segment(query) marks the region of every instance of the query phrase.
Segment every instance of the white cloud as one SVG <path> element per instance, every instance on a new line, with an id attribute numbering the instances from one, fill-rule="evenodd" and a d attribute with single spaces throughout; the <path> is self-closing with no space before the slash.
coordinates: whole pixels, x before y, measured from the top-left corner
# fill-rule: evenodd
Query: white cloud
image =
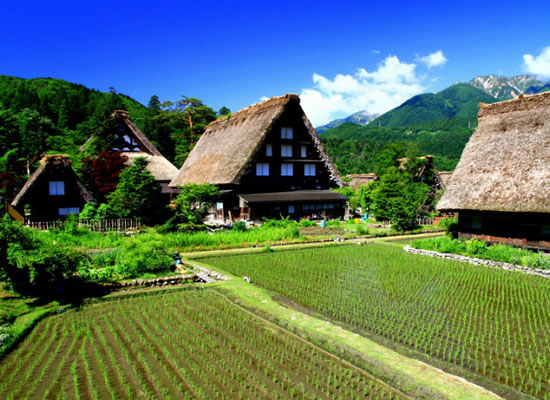
<path id="1" fill-rule="evenodd" d="M 444 65 L 448 60 L 447 59 L 443 53 L 441 49 L 437 51 L 432 53 L 428 55 L 421 57 L 418 58 L 418 62 L 419 61 L 423 63 L 430 69 L 433 67 L 440 66 Z"/>
<path id="2" fill-rule="evenodd" d="M 534 56 L 530 54 L 526 54 L 523 56 L 524 64 L 523 66 L 526 72 L 533 74 L 541 78 L 546 79 L 550 79 L 550 46 L 545 48 L 544 48 L 538 56 Z"/>
<path id="3" fill-rule="evenodd" d="M 381 54 L 381 51 L 377 49 L 372 49 L 371 52 L 372 54 L 377 55 Z"/>
<path id="4" fill-rule="evenodd" d="M 401 62 L 397 56 L 388 56 L 378 67 L 375 71 L 369 72 L 363 68 L 358 70 L 352 75 L 339 74 L 330 79 L 316 73 L 313 74 L 313 87 L 301 90 L 301 104 L 314 126 L 319 126 L 337 118 L 341 118 L 361 110 L 366 110 L 372 113 L 383 113 L 394 108 L 413 96 L 421 93 L 425 90 L 415 72 L 416 64 Z"/>

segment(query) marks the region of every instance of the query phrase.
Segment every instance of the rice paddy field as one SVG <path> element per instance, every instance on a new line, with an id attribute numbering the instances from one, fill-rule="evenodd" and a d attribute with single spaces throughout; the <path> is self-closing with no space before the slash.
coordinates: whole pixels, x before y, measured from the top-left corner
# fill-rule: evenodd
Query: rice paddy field
<path id="1" fill-rule="evenodd" d="M 249 276 L 254 284 L 281 295 L 306 308 L 341 322 L 352 329 L 375 338 L 379 338 L 419 353 L 429 360 L 453 367 L 482 379 L 511 389 L 511 393 L 523 393 L 537 398 L 550 399 L 550 279 L 535 276 L 404 253 L 399 247 L 376 245 L 347 245 L 330 247 L 259 253 L 201 259 L 201 261 L 237 276 Z"/>
<path id="2" fill-rule="evenodd" d="M 0 399 L 37 399 L 48 398 L 71 399 L 113 399 L 136 398 L 162 399 L 179 398 L 226 399 L 327 398 L 341 399 L 386 398 L 402 398 L 398 392 L 364 372 L 297 337 L 242 309 L 212 289 L 182 289 L 144 295 L 124 296 L 84 307 L 79 311 L 70 311 L 44 319 L 21 344 L 0 363 Z"/>

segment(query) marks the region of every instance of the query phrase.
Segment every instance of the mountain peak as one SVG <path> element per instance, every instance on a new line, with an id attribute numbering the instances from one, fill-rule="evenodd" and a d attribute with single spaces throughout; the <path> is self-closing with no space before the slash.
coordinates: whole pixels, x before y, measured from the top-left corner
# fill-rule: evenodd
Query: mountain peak
<path id="1" fill-rule="evenodd" d="M 482 90 L 499 100 L 505 100 L 512 99 L 521 94 L 530 93 L 538 93 L 539 91 L 543 91 L 546 85 L 541 81 L 530 75 L 518 75 L 511 78 L 492 74 L 487 76 L 478 76 L 469 81 L 470 84 Z"/>
<path id="2" fill-rule="evenodd" d="M 361 110 L 345 118 L 339 119 L 334 120 L 325 125 L 317 127 L 316 130 L 319 134 L 324 132 L 330 129 L 348 122 L 352 122 L 361 125 L 367 125 L 379 116 L 379 114 L 373 114 L 366 110 Z"/>

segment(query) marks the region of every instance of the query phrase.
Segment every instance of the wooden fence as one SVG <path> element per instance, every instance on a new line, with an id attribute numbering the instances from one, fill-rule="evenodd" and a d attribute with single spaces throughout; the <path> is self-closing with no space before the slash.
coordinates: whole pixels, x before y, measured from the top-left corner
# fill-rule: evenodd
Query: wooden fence
<path id="1" fill-rule="evenodd" d="M 132 229 L 139 229 L 140 225 L 139 220 L 132 218 L 120 218 L 116 219 L 86 220 L 78 220 L 78 227 L 85 227 L 93 231 L 99 232 L 116 231 L 124 231 Z M 40 230 L 46 230 L 60 227 L 65 221 L 63 220 L 44 220 L 40 221 L 32 220 L 26 218 L 23 225 Z"/>

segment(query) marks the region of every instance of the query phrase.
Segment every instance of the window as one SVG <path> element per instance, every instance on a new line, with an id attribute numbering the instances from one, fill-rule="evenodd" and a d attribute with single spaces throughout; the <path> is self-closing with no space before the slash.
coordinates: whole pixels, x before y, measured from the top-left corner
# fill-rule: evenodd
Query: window
<path id="1" fill-rule="evenodd" d="M 52 196 L 61 196 L 65 195 L 65 192 L 64 181 L 50 181 L 49 184 L 49 195 Z"/>
<path id="2" fill-rule="evenodd" d="M 272 144 L 266 144 L 266 156 L 271 157 L 272 155 Z"/>
<path id="3" fill-rule="evenodd" d="M 218 210 L 222 210 L 223 208 L 223 202 L 216 202 L 216 209 Z"/>
<path id="4" fill-rule="evenodd" d="M 473 217 L 472 220 L 472 229 L 480 230 L 482 227 L 482 221 L 480 217 Z"/>
<path id="5" fill-rule="evenodd" d="M 269 176 L 269 163 L 256 163 L 256 176 Z"/>
<path id="6" fill-rule="evenodd" d="M 282 163 L 281 166 L 281 176 L 293 176 L 293 164 L 291 163 Z"/>
<path id="7" fill-rule="evenodd" d="M 304 176 L 316 176 L 316 165 L 314 164 L 304 164 Z"/>
<path id="8" fill-rule="evenodd" d="M 301 145 L 301 156 L 302 158 L 306 158 L 307 156 L 307 149 L 305 145 Z"/>
<path id="9" fill-rule="evenodd" d="M 65 208 L 59 208 L 59 216 L 70 215 L 75 215 L 80 213 L 80 208 L 78 207 L 69 207 Z"/>
<path id="10" fill-rule="evenodd" d="M 288 205 L 288 214 L 294 214 L 295 212 L 295 206 L 293 205 Z"/>
<path id="11" fill-rule="evenodd" d="M 281 139 L 293 139 L 293 128 L 291 127 L 282 127 L 281 130 Z"/>
<path id="12" fill-rule="evenodd" d="M 282 146 L 281 144 L 281 157 L 292 157 L 292 145 L 283 144 Z"/>

